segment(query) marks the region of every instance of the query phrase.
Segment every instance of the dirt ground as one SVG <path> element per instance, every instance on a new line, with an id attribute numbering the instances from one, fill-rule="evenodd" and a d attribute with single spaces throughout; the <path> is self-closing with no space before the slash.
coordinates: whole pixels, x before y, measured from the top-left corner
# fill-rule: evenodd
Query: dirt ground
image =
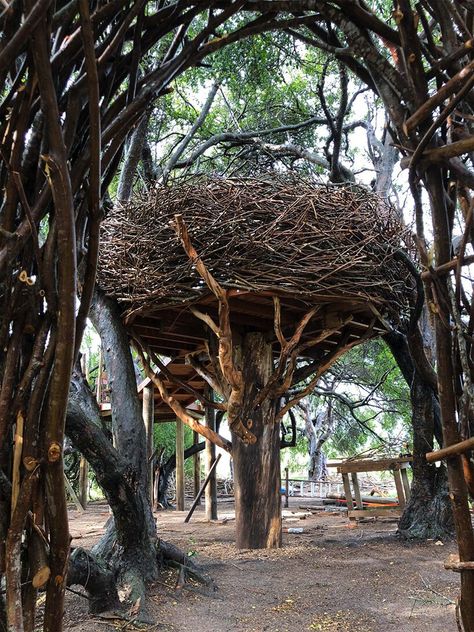
<path id="1" fill-rule="evenodd" d="M 185 549 L 213 578 L 219 590 L 205 595 L 187 589 L 175 593 L 177 571 L 167 569 L 150 590 L 149 613 L 154 622 L 144 629 L 168 632 L 296 632 L 311 631 L 334 632 L 419 632 L 453 632 L 457 630 L 454 604 L 458 591 L 459 575 L 443 569 L 443 560 L 456 549 L 453 543 L 428 542 L 423 544 L 405 543 L 397 539 L 395 522 L 376 522 L 351 524 L 343 514 L 326 512 L 308 513 L 304 508 L 313 506 L 310 499 L 290 498 L 290 506 L 284 513 L 284 528 L 303 528 L 302 534 L 284 533 L 284 548 L 278 550 L 238 551 L 234 545 L 233 503 L 219 503 L 219 521 L 211 523 L 206 522 L 202 508 L 198 508 L 189 524 L 183 524 L 185 512 L 168 511 L 156 514 L 160 537 Z M 116 619 L 103 619 L 88 615 L 86 598 L 67 592 L 65 630 L 77 632 L 103 632 L 136 629 L 132 624 Z M 91 504 L 85 514 L 70 510 L 73 546 L 91 546 L 98 538 L 109 515 L 105 504 Z"/>

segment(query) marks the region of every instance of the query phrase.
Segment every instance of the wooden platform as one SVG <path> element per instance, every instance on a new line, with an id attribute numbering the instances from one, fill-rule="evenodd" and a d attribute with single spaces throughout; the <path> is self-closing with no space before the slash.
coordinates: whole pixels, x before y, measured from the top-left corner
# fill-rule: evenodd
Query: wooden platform
<path id="1" fill-rule="evenodd" d="M 144 313 L 136 313 L 129 317 L 125 324 L 130 333 L 140 339 L 156 353 L 174 358 L 180 355 L 204 349 L 209 337 L 209 331 L 205 324 L 193 315 L 188 306 L 175 305 L 163 307 L 157 305 L 155 310 Z M 329 350 L 337 346 L 343 337 L 348 341 L 361 338 L 371 326 L 373 336 L 385 333 L 387 329 L 381 316 L 375 307 L 363 300 L 334 303 L 329 296 L 326 303 L 322 300 L 320 309 L 307 326 L 300 341 L 308 344 L 301 356 L 316 360 Z M 237 336 L 242 332 L 250 330 L 268 333 L 270 340 L 275 343 L 274 347 L 275 353 L 279 353 L 279 347 L 274 331 L 274 313 L 273 296 L 267 293 L 256 293 L 240 290 L 230 290 L 228 294 L 232 332 Z M 295 325 L 311 306 L 303 301 L 280 295 L 282 331 L 289 337 L 293 334 Z M 210 293 L 193 306 L 212 317 L 216 323 L 218 319 L 218 308 L 216 298 Z M 320 336 L 324 331 L 328 335 L 315 346 L 310 342 Z"/>
<path id="2" fill-rule="evenodd" d="M 191 387 L 196 391 L 202 394 L 206 386 L 205 381 L 197 375 L 192 367 L 186 364 L 184 354 L 181 354 L 173 359 L 169 359 L 165 361 L 167 370 L 176 377 L 176 381 L 172 381 L 168 378 L 165 378 L 165 385 L 169 393 L 185 407 L 187 411 L 199 417 L 203 416 L 204 412 L 194 396 L 187 391 L 184 385 L 186 384 Z M 153 389 L 154 403 L 154 419 L 156 423 L 163 422 L 175 422 L 176 418 L 174 413 L 163 401 L 159 393 L 158 389 Z M 109 416 L 111 413 L 111 404 L 107 401 L 100 401 L 99 406 L 102 416 Z M 143 389 L 151 384 L 151 380 L 146 378 L 136 386 L 141 400 L 143 397 Z M 102 393 L 106 400 L 106 387 Z"/>

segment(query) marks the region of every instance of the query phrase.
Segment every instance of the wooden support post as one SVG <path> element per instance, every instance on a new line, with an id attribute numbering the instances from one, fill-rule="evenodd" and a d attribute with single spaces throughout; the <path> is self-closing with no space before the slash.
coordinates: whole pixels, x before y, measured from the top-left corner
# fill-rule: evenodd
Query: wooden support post
<path id="1" fill-rule="evenodd" d="M 198 452 L 193 455 L 194 477 L 194 496 L 198 498 L 197 504 L 200 504 L 201 500 L 201 494 L 198 493 L 200 489 L 201 481 L 201 468 L 200 453 Z M 197 445 L 199 442 L 199 434 L 195 431 L 193 431 L 193 445 Z"/>
<path id="2" fill-rule="evenodd" d="M 210 470 L 203 483 L 201 487 L 198 491 L 191 507 L 184 521 L 187 524 L 192 516 L 197 505 L 200 504 L 200 499 L 208 484 L 211 477 L 214 472 L 221 457 L 221 454 L 218 454 L 216 459 L 212 465 Z"/>
<path id="3" fill-rule="evenodd" d="M 354 509 L 352 497 L 352 493 L 348 474 L 344 473 L 342 475 L 347 507 L 350 511 Z"/>
<path id="4" fill-rule="evenodd" d="M 208 484 L 205 491 L 205 500 L 206 518 L 209 520 L 217 520 L 217 486 L 216 473 L 215 469 L 211 470 L 213 464 L 216 459 L 216 452 L 215 445 L 206 439 L 206 445 L 205 449 L 206 455 L 206 476 L 211 474 Z M 206 407 L 205 415 L 206 419 L 206 424 L 211 430 L 215 431 L 215 413 L 214 409 L 210 407 Z M 213 391 L 209 388 L 207 394 L 209 399 L 213 399 Z"/>
<path id="5" fill-rule="evenodd" d="M 285 502 L 284 507 L 287 508 L 289 507 L 289 469 L 287 466 L 285 469 Z"/>
<path id="6" fill-rule="evenodd" d="M 80 460 L 79 479 L 79 500 L 84 510 L 87 508 L 88 496 L 88 479 L 89 467 L 87 461 L 82 455 Z"/>
<path id="7" fill-rule="evenodd" d="M 401 472 L 401 477 L 404 489 L 406 502 L 408 502 L 410 499 L 411 494 L 410 483 L 409 484 L 407 469 L 402 467 Z"/>
<path id="8" fill-rule="evenodd" d="M 184 425 L 181 419 L 177 417 L 176 420 L 176 504 L 177 510 L 182 511 L 184 510 L 185 489 L 184 488 Z"/>
<path id="9" fill-rule="evenodd" d="M 103 358 L 102 347 L 99 352 L 99 360 L 97 376 L 96 389 L 96 401 L 100 404 L 102 400 L 102 384 L 103 362 Z"/>
<path id="10" fill-rule="evenodd" d="M 363 504 L 361 496 L 359 484 L 357 474 L 358 473 L 354 472 L 351 475 L 354 491 L 354 496 L 356 501 L 356 505 L 357 509 L 363 509 Z"/>
<path id="11" fill-rule="evenodd" d="M 78 510 L 81 514 L 84 510 L 79 500 L 79 499 L 74 490 L 65 473 L 64 474 L 64 480 L 67 492 L 68 492 L 75 505 L 77 510 Z"/>
<path id="12" fill-rule="evenodd" d="M 143 388 L 142 413 L 145 427 L 147 444 L 148 475 L 149 479 L 148 492 L 150 501 L 153 503 L 154 490 L 153 479 L 154 470 L 152 457 L 154 448 L 154 387 L 152 383 L 151 383 Z"/>
<path id="13" fill-rule="evenodd" d="M 393 470 L 393 472 L 399 505 L 401 509 L 404 509 L 406 503 L 404 494 L 404 490 L 400 474 L 400 470 Z"/>

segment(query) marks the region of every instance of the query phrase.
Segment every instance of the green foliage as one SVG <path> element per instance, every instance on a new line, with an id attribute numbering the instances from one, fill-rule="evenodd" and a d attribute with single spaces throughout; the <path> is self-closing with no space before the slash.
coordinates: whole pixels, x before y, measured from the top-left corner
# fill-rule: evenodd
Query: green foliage
<path id="1" fill-rule="evenodd" d="M 154 423 L 154 445 L 158 450 L 159 453 L 164 447 L 163 462 L 165 462 L 175 453 L 176 441 L 176 424 L 173 420 L 169 422 L 159 423 Z M 188 426 L 184 426 L 184 445 L 185 449 L 189 448 L 193 443 L 193 432 Z M 187 459 L 185 462 L 185 474 L 190 476 L 193 472 L 193 464 L 192 459 Z"/>

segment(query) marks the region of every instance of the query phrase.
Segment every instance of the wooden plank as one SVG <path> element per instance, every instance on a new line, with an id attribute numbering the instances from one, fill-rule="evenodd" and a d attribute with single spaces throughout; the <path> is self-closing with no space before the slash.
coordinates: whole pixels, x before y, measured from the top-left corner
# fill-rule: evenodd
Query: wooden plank
<path id="1" fill-rule="evenodd" d="M 345 494 L 347 506 L 348 510 L 353 510 L 354 507 L 352 497 L 352 493 L 350 485 L 350 482 L 348 474 L 344 473 L 342 476 Z"/>
<path id="2" fill-rule="evenodd" d="M 362 509 L 363 508 L 363 504 L 361 496 L 359 484 L 357 474 L 358 473 L 354 472 L 351 475 L 353 487 L 354 489 L 354 494 L 356 502 L 356 505 L 358 509 Z"/>
<path id="3" fill-rule="evenodd" d="M 405 498 L 407 502 L 410 500 L 411 493 L 410 484 L 408 477 L 407 470 L 406 468 L 400 470 L 403 485 L 405 494 Z"/>
<path id="4" fill-rule="evenodd" d="M 402 512 L 398 509 L 389 508 L 385 509 L 382 508 L 378 509 L 374 509 L 354 510 L 348 511 L 348 517 L 351 519 L 365 518 L 376 517 L 382 517 L 399 518 Z"/>
<path id="5" fill-rule="evenodd" d="M 404 493 L 404 489 L 401 478 L 400 471 L 394 470 L 393 472 L 399 505 L 402 510 L 406 506 L 406 502 Z"/>
<path id="6" fill-rule="evenodd" d="M 176 506 L 178 511 L 183 511 L 184 509 L 185 494 L 184 481 L 184 425 L 181 419 L 176 417 Z"/>
<path id="7" fill-rule="evenodd" d="M 409 463 L 412 462 L 412 457 L 401 457 L 397 458 L 390 458 L 375 460 L 368 459 L 360 460 L 348 461 L 337 464 L 330 465 L 329 467 L 333 467 L 336 466 L 338 473 L 364 472 L 401 469 L 408 466 Z"/>
<path id="8" fill-rule="evenodd" d="M 459 455 L 474 449 L 474 437 L 464 441 L 451 445 L 437 451 L 430 452 L 426 454 L 426 460 L 430 463 L 436 462 L 449 457 Z"/>

